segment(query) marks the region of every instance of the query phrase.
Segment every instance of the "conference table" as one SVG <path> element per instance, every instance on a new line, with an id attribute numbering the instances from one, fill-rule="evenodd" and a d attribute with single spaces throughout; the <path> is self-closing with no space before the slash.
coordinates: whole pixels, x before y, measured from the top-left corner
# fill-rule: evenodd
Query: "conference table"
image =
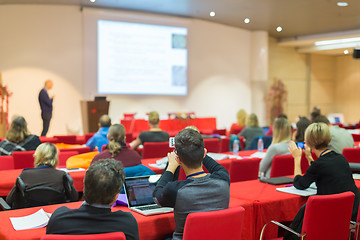
<path id="1" fill-rule="evenodd" d="M 170 237 L 175 228 L 173 213 L 169 213 L 149 216 L 144 216 L 135 212 L 124 206 L 117 206 L 112 208 L 112 211 L 116 211 L 120 210 L 126 212 L 131 212 L 137 221 L 139 229 L 140 240 L 159 240 Z M 23 217 L 34 213 L 40 209 L 41 207 L 34 207 L 25 209 L 13 210 L 0 212 L 0 240 L 38 240 L 47 232 L 45 227 L 35 229 L 15 231 L 10 221 L 10 217 Z M 248 201 L 235 198 L 231 198 L 229 208 L 241 206 L 245 208 L 245 218 L 244 225 L 242 229 L 242 239 L 253 239 L 252 221 L 253 222 L 252 216 L 253 210 L 252 203 Z M 74 202 L 65 204 L 51 205 L 42 207 L 48 213 L 53 213 L 58 207 L 65 206 L 72 209 L 78 208 L 83 202 Z"/>

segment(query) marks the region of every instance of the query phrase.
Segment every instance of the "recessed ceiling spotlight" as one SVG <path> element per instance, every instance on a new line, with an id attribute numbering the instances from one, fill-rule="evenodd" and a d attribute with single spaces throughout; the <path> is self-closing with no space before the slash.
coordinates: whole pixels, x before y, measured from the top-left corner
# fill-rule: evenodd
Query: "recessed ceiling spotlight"
<path id="1" fill-rule="evenodd" d="M 94 3 L 96 0 L 90 0 L 90 2 Z"/>
<path id="2" fill-rule="evenodd" d="M 349 51 L 348 50 L 344 50 L 344 54 L 349 54 Z"/>
<path id="3" fill-rule="evenodd" d="M 215 16 L 215 12 L 213 11 L 211 11 L 209 15 L 212 17 L 214 17 Z"/>
<path id="4" fill-rule="evenodd" d="M 277 32 L 281 32 L 282 31 L 282 27 L 280 26 L 279 25 L 276 29 Z"/>
<path id="5" fill-rule="evenodd" d="M 250 22 L 250 19 L 249 18 L 245 18 L 244 20 L 244 24 L 245 22 L 246 24 Z"/>
<path id="6" fill-rule="evenodd" d="M 345 7 L 348 6 L 348 3 L 346 2 L 337 2 L 337 6 L 341 7 Z"/>

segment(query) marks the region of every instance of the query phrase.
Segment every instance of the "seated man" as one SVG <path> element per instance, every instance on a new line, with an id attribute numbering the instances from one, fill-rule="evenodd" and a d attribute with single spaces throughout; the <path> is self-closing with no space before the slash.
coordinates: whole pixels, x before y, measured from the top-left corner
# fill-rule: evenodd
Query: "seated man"
<path id="1" fill-rule="evenodd" d="M 78 209 L 70 209 L 64 206 L 57 209 L 52 215 L 49 221 L 46 231 L 47 234 L 61 234 L 78 235 L 117 232 L 123 232 L 128 240 L 139 240 L 138 224 L 131 213 L 119 211 L 112 212 L 111 207 L 115 202 L 122 187 L 125 177 L 124 169 L 119 161 L 108 159 L 103 159 L 91 165 L 86 172 L 84 180 L 84 195 L 85 203 Z"/>
<path id="2" fill-rule="evenodd" d="M 168 154 L 169 163 L 166 170 L 157 185 L 154 191 L 154 196 L 155 200 L 159 205 L 174 208 L 175 224 L 175 231 L 173 235 L 173 239 L 182 239 L 184 227 L 187 215 L 191 212 L 208 211 L 228 208 L 229 204 L 229 189 L 230 183 L 229 174 L 226 169 L 211 158 L 206 155 L 207 151 L 204 147 L 204 143 L 200 133 L 192 129 L 184 129 L 177 134 L 175 138 L 175 151 Z M 179 165 L 182 167 L 186 175 L 186 180 L 182 181 L 174 181 L 174 174 Z M 202 163 L 210 173 L 209 175 L 203 171 Z"/>
<path id="3" fill-rule="evenodd" d="M 342 128 L 341 128 L 337 125 L 332 125 L 326 116 L 322 115 L 320 115 L 315 118 L 313 122 L 317 123 L 321 122 L 327 124 L 329 128 L 331 135 L 331 140 L 328 146 L 329 149 L 334 151 L 339 154 L 342 154 L 344 148 L 349 148 L 354 147 L 354 140 L 352 136 L 346 129 Z"/>
<path id="4" fill-rule="evenodd" d="M 108 144 L 109 142 L 108 138 L 107 137 L 109 130 L 110 125 L 111 127 L 111 120 L 109 116 L 107 115 L 102 115 L 99 120 L 98 126 L 99 124 L 99 130 L 87 141 L 86 146 L 90 147 L 91 150 L 94 150 L 96 146 L 99 152 L 101 152 L 102 148 L 102 146 Z"/>

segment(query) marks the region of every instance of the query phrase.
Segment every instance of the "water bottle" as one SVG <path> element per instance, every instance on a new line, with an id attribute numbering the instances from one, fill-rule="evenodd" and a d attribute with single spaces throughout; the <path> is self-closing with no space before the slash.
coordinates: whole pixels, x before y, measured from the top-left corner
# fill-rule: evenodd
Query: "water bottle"
<path id="1" fill-rule="evenodd" d="M 257 148 L 259 152 L 263 152 L 264 147 L 263 138 L 261 135 L 258 140 L 257 147 Z"/>
<path id="2" fill-rule="evenodd" d="M 233 153 L 234 155 L 238 155 L 239 151 L 239 139 L 237 138 L 235 138 L 233 142 Z"/>

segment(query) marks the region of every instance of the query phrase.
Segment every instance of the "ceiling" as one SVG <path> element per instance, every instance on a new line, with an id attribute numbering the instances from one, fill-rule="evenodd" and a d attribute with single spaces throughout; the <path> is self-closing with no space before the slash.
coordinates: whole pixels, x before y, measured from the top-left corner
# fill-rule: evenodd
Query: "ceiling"
<path id="1" fill-rule="evenodd" d="M 317 38 L 324 39 L 340 38 L 346 35 L 360 37 L 360 0 L 341 0 L 349 3 L 348 7 L 337 7 L 337 0 L 96 0 L 95 4 L 88 0 L 0 0 L 0 4 L 57 4 L 74 5 L 90 7 L 115 8 L 119 9 L 149 12 L 193 18 L 206 20 L 250 30 L 264 30 L 268 32 L 270 36 L 274 37 L 283 42 L 287 42 L 286 46 L 304 47 L 304 42 L 299 41 L 305 37 L 308 48 Z M 280 25 L 284 30 L 277 33 L 276 28 Z M 209 14 L 212 10 L 217 14 L 213 18 Z M 250 18 L 250 23 L 244 23 L 244 18 Z M 329 54 L 335 54 L 330 51 Z M 310 52 L 314 50 L 308 49 Z"/>

